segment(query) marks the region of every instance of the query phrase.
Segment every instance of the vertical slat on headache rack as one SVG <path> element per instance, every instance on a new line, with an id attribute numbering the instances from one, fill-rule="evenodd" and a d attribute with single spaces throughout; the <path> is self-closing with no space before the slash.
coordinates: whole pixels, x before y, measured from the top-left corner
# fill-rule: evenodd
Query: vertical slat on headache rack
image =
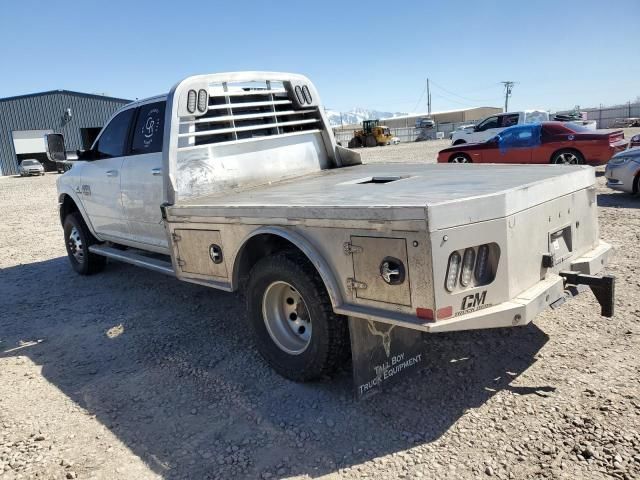
<path id="1" fill-rule="evenodd" d="M 273 93 L 269 93 L 269 99 L 272 103 L 271 106 L 271 110 L 274 114 L 274 122 L 276 125 L 276 130 L 277 134 L 281 134 L 282 132 L 282 128 L 278 126 L 278 117 L 279 116 L 275 115 L 276 110 L 274 102 L 275 98 Z M 272 81 L 268 80 L 266 82 L 267 90 L 271 91 L 272 89 L 271 82 Z"/>
<path id="2" fill-rule="evenodd" d="M 235 120 L 233 117 L 234 116 L 233 107 L 231 100 L 229 95 L 225 95 L 225 101 L 229 108 L 227 109 L 228 113 L 231 117 L 231 124 L 234 130 L 233 131 L 233 139 L 238 141 L 238 137 L 236 129 Z M 222 84 L 224 92 L 228 92 L 228 86 L 227 82 L 223 82 Z"/>

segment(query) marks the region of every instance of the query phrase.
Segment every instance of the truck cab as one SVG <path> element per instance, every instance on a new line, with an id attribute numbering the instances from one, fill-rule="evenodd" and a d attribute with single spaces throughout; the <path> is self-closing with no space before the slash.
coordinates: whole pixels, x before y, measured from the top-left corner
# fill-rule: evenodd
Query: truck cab
<path id="1" fill-rule="evenodd" d="M 541 110 L 527 110 L 518 112 L 509 112 L 493 115 L 486 118 L 481 121 L 476 125 L 472 127 L 454 131 L 451 137 L 452 145 L 458 145 L 464 143 L 481 143 L 493 137 L 498 133 L 506 128 L 516 125 L 541 122 L 549 120 L 549 113 Z"/>
<path id="2" fill-rule="evenodd" d="M 102 130 L 89 150 L 80 153 L 78 160 L 70 170 L 58 179 L 58 190 L 75 192 L 88 221 L 89 226 L 96 238 L 116 244 L 142 248 L 161 253 L 169 253 L 166 233 L 164 229 L 159 206 L 163 201 L 162 155 L 166 100 L 166 96 L 159 96 L 129 104 L 114 114 Z"/>

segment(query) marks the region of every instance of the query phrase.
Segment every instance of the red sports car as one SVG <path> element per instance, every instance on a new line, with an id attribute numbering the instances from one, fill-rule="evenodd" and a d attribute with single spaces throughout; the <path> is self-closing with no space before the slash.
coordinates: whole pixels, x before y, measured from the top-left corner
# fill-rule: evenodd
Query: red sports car
<path id="1" fill-rule="evenodd" d="M 603 165 L 616 153 L 625 149 L 627 145 L 622 130 L 594 131 L 573 123 L 549 121 L 534 124 L 520 125 L 507 128 L 494 137 L 482 143 L 457 145 L 441 150 L 438 155 L 438 163 L 530 163 L 579 164 Z"/>

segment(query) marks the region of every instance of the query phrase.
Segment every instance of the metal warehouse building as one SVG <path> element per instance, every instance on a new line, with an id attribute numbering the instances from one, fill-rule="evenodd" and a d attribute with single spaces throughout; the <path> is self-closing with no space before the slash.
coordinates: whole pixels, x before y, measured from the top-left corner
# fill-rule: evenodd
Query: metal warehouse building
<path id="1" fill-rule="evenodd" d="M 498 107 L 483 106 L 485 107 L 478 107 L 436 112 L 432 112 L 431 117 L 426 113 L 401 116 L 381 120 L 382 123 L 391 128 L 412 127 L 416 125 L 416 121 L 423 118 L 432 118 L 437 124 L 452 123 L 461 123 L 477 121 L 484 118 L 498 113 L 502 113 L 503 109 Z"/>
<path id="2" fill-rule="evenodd" d="M 86 149 L 90 147 L 100 130 L 114 112 L 130 100 L 63 90 L 56 90 L 0 99 L 0 175 L 17 175 L 17 167 L 22 160 L 28 158 L 36 158 L 45 164 L 45 168 L 52 169 L 52 165 L 46 159 L 44 143 L 44 135 L 48 133 L 64 133 L 67 150 Z"/>

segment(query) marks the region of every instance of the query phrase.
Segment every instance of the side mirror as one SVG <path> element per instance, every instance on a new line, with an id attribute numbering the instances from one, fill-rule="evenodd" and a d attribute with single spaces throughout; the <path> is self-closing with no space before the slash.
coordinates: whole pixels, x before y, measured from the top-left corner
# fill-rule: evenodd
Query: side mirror
<path id="1" fill-rule="evenodd" d="M 473 130 L 475 132 L 481 131 L 480 130 L 478 125 L 474 125 Z"/>
<path id="2" fill-rule="evenodd" d="M 46 153 L 48 159 L 53 162 L 66 160 L 66 154 L 64 138 L 63 134 L 58 134 L 54 133 L 45 135 L 45 139 Z"/>

